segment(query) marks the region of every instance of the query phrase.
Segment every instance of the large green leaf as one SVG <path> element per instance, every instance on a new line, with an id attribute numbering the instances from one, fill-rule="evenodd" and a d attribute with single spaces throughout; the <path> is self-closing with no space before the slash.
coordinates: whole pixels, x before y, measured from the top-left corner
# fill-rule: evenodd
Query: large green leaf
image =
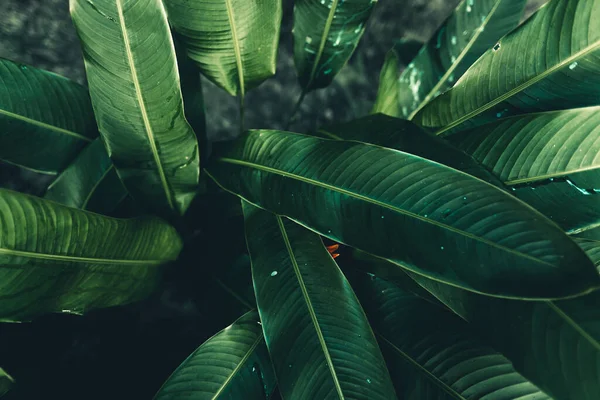
<path id="1" fill-rule="evenodd" d="M 351 280 L 381 345 L 397 391 L 402 399 L 413 400 L 422 400 L 533 399 L 541 400 L 550 398 L 515 371 L 509 360 L 492 349 L 482 344 L 471 331 L 467 323 L 445 309 L 404 291 L 384 280 L 360 274 Z"/>
<path id="2" fill-rule="evenodd" d="M 82 43 L 89 86 L 97 122 L 109 154 L 127 189 L 136 199 L 163 214 L 181 214 L 187 209 L 197 190 L 199 175 L 199 152 L 195 135 L 185 118 L 174 47 L 162 2 L 158 0 L 71 0 L 71 15 Z"/>
<path id="3" fill-rule="evenodd" d="M 162 220 L 155 218 L 143 218 L 124 220 L 110 218 L 64 206 L 53 202 L 19 193 L 0 189 L 0 224 L 2 231 L 0 238 L 0 321 L 23 321 L 48 312 L 82 313 L 94 308 L 118 305 L 141 299 L 154 289 L 159 280 L 162 265 L 176 258 L 183 244 L 176 231 Z"/>
<path id="4" fill-rule="evenodd" d="M 163 385 L 154 398 L 158 400 L 188 399 L 193 400 L 243 399 L 254 400 L 268 399 L 274 390 L 276 382 L 269 356 L 263 336 L 258 314 L 254 311 L 250 311 L 241 317 L 232 324 L 206 341 L 180 365 Z"/>
<path id="5" fill-rule="evenodd" d="M 350 285 L 324 246 L 319 236 L 294 223 L 244 202 L 243 207 L 246 226 L 246 236 L 252 264 L 252 273 L 257 302 L 266 341 L 274 367 L 282 397 L 288 399 L 396 399 L 386 366 L 366 317 Z"/>
<path id="6" fill-rule="evenodd" d="M 88 92 L 85 88 L 61 76 L 7 60 L 0 59 L 0 160 L 36 171 L 46 173 L 56 173 L 64 169 L 83 147 L 98 135 Z"/>
<path id="7" fill-rule="evenodd" d="M 233 95 L 239 94 L 243 97 L 246 91 L 257 86 L 275 73 L 277 51 L 282 13 L 281 0 L 164 0 L 171 25 L 181 36 L 189 57 L 195 61 L 205 75 L 213 82 Z"/>
<path id="8" fill-rule="evenodd" d="M 0 369 L 0 397 L 10 390 L 10 388 L 14 382 L 14 379 L 9 375 L 1 368 Z"/>
<path id="9" fill-rule="evenodd" d="M 303 89 L 303 93 L 328 86 L 346 63 L 354 51 L 364 32 L 366 23 L 377 0 L 295 0 L 294 5 L 294 55 L 300 83 Z"/>
<path id="10" fill-rule="evenodd" d="M 472 156 L 502 179 L 506 185 L 511 187 L 514 194 L 532 205 L 569 231 L 576 231 L 600 224 L 600 140 L 600 107 L 591 107 L 571 110 L 532 114 L 504 119 L 469 130 L 457 133 L 448 137 L 450 142 Z"/>
<path id="11" fill-rule="evenodd" d="M 519 25 L 527 0 L 462 0 L 453 13 L 436 32 L 410 64 L 400 73 L 398 69 L 399 61 L 398 49 L 394 48 L 387 54 L 380 81 L 376 105 L 373 111 L 410 119 L 426 104 L 441 93 L 450 88 L 479 57 L 503 36 Z"/>
<path id="12" fill-rule="evenodd" d="M 556 298 L 580 294 L 598 286 L 600 279 L 588 258 L 556 225 L 505 191 L 464 173 L 414 155 L 358 142 L 328 140 L 286 132 L 261 130 L 251 131 L 236 141 L 217 151 L 207 172 L 224 188 L 263 208 L 288 217 L 331 239 L 391 260 L 410 270 L 465 289 L 497 296 L 535 298 Z"/>
<path id="13" fill-rule="evenodd" d="M 91 211 L 102 214 L 108 214 L 114 210 L 123 199 L 127 196 L 127 192 L 118 176 L 101 140 L 97 139 L 82 150 L 70 166 L 65 169 L 49 187 L 44 197 L 49 200 L 55 201 L 71 207 Z"/>
<path id="14" fill-rule="evenodd" d="M 556 110 L 600 104 L 600 25 L 596 22 L 600 17 L 600 0 L 551 0 L 523 25 L 503 38 L 468 70 L 454 87 L 428 104 L 413 118 L 417 123 L 443 134 L 481 124 L 503 117 L 530 112 Z"/>
<path id="15" fill-rule="evenodd" d="M 411 273 L 414 279 L 469 323 L 483 337 L 510 360 L 518 371 L 555 399 L 596 400 L 600 391 L 600 291 L 570 300 L 536 302 L 527 302 L 493 298 L 478 295 L 432 281 Z M 586 248 L 596 265 L 600 267 L 600 242 Z"/>

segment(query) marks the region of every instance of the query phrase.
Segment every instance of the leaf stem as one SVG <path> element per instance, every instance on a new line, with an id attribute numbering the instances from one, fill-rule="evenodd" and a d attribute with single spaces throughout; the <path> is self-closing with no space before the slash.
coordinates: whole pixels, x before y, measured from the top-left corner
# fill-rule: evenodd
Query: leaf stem
<path id="1" fill-rule="evenodd" d="M 301 94 L 286 124 L 284 128 L 285 131 L 289 131 L 288 130 L 292 124 L 296 121 L 296 117 L 300 108 L 301 105 L 307 93 L 306 89 L 303 89 Z"/>
<path id="2" fill-rule="evenodd" d="M 245 117 L 244 96 L 243 91 L 239 96 L 239 105 L 240 111 L 239 115 L 240 121 L 240 134 L 243 134 L 245 130 L 245 125 L 244 121 Z"/>

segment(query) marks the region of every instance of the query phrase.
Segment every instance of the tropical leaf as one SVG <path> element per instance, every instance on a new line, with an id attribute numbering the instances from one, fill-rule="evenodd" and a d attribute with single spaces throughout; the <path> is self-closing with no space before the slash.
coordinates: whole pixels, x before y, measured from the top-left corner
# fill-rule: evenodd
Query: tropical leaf
<path id="1" fill-rule="evenodd" d="M 532 114 L 504 119 L 449 136 L 448 140 L 457 147 L 470 154 L 479 162 L 497 175 L 506 185 L 510 187 L 515 195 L 535 207 L 569 232 L 576 232 L 600 224 L 600 172 L 600 107 L 591 107 L 571 110 Z"/>
<path id="2" fill-rule="evenodd" d="M 217 399 L 238 399 L 259 400 L 268 399 L 274 390 L 276 382 L 269 356 L 264 340 L 258 315 L 256 311 L 249 311 L 232 324 L 209 339 L 204 343 L 181 364 L 163 385 L 154 398 L 156 400 L 188 399 L 192 400 Z"/>
<path id="3" fill-rule="evenodd" d="M 324 246 L 319 236 L 292 222 L 244 202 L 243 207 L 246 226 L 246 236 L 252 264 L 252 272 L 257 302 L 266 341 L 276 374 L 282 398 L 291 399 L 396 399 L 395 393 L 383 358 L 365 315 L 350 285 Z"/>
<path id="4" fill-rule="evenodd" d="M 155 288 L 160 277 L 160 266 L 176 258 L 182 246 L 181 240 L 175 230 L 160 219 L 154 218 L 142 218 L 127 220 L 118 220 L 71 208 L 49 201 L 7 190 L 0 189 L 0 224 L 4 233 L 0 236 L 0 321 L 23 321 L 50 312 L 82 313 L 91 309 L 129 303 L 143 298 Z"/>
<path id="5" fill-rule="evenodd" d="M 503 36 L 519 25 L 527 0 L 462 0 L 453 13 L 436 32 L 428 43 L 424 45 L 412 62 L 400 73 L 398 69 L 399 57 L 397 49 L 392 49 L 387 55 L 380 81 L 379 91 L 374 112 L 381 112 L 394 116 L 410 119 L 427 103 L 452 86 L 477 59 Z"/>
<path id="6" fill-rule="evenodd" d="M 417 123 L 444 135 L 456 131 L 483 124 L 503 117 L 532 112 L 558 110 L 569 108 L 591 106 L 600 104 L 600 65 L 597 60 L 600 55 L 600 31 L 596 22 L 600 16 L 600 0 L 551 0 L 524 24 L 503 38 L 468 70 L 454 87 L 425 106 L 414 118 Z"/>
<path id="7" fill-rule="evenodd" d="M 181 36 L 189 57 L 194 60 L 206 77 L 232 95 L 239 95 L 243 98 L 246 91 L 258 85 L 275 74 L 277 52 L 282 14 L 282 5 L 280 0 L 256 0 L 252 1 L 240 0 L 164 0 L 171 25 Z"/>
<path id="8" fill-rule="evenodd" d="M 10 390 L 10 388 L 14 382 L 14 379 L 9 375 L 1 368 L 0 369 L 0 397 L 2 396 Z"/>
<path id="9" fill-rule="evenodd" d="M 39 172 L 56 174 L 66 167 L 76 156 L 81 149 L 98 135 L 88 92 L 85 88 L 61 76 L 7 60 L 0 59 L 0 160 Z"/>
<path id="10" fill-rule="evenodd" d="M 187 209 L 197 190 L 199 175 L 199 155 L 197 141 L 191 128 L 185 118 L 174 47 L 164 9 L 160 0 L 136 0 L 126 2 L 122 0 L 71 0 L 71 15 L 82 43 L 90 92 L 98 125 L 109 154 L 125 186 L 135 199 L 164 214 L 181 214 Z"/>
<path id="11" fill-rule="evenodd" d="M 328 86 L 350 58 L 364 32 L 366 23 L 375 5 L 376 0 L 295 0 L 294 5 L 294 55 L 296 67 L 304 94 L 313 90 Z"/>
<path id="12" fill-rule="evenodd" d="M 404 291 L 384 280 L 361 274 L 351 281 L 363 305 L 383 350 L 397 391 L 402 399 L 413 400 L 426 400 L 529 399 L 551 399 L 515 371 L 509 360 L 492 349 L 482 344 L 471 331 L 467 323 L 445 309 Z"/>
<path id="13" fill-rule="evenodd" d="M 127 196 L 127 192 L 118 176 L 101 140 L 98 138 L 81 151 L 77 158 L 59 176 L 49 187 L 44 197 L 49 200 L 55 201 L 71 207 L 91 211 L 102 214 L 108 214 L 114 210 L 123 199 Z"/>
<path id="14" fill-rule="evenodd" d="M 417 156 L 376 146 L 353 142 L 327 140 L 286 132 L 261 130 L 252 131 L 216 152 L 206 172 L 227 190 L 263 208 L 288 217 L 333 240 L 390 260 L 414 272 L 469 290 L 498 296 L 532 298 L 556 298 L 584 293 L 598 286 L 599 278 L 589 259 L 557 226 L 528 206 L 504 191 L 469 175 Z"/>

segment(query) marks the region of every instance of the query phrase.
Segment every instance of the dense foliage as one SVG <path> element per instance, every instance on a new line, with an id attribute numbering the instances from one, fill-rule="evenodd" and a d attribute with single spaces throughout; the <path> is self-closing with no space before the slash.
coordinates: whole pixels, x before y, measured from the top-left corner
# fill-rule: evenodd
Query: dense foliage
<path id="1" fill-rule="evenodd" d="M 600 393 L 600 96 L 600 0 L 552 0 L 522 23 L 525 0 L 464 0 L 405 69 L 401 64 L 409 50 L 401 41 L 386 57 L 373 114 L 308 133 L 292 133 L 294 117 L 307 93 L 327 87 L 355 51 L 376 0 L 294 0 L 294 57 L 302 92 L 287 130 L 244 130 L 245 94 L 275 73 L 282 14 L 281 0 L 70 0 L 70 12 L 84 51 L 89 90 L 55 74 L 0 59 L 0 161 L 56 177 L 41 198 L 0 188 L 0 322 L 28 322 L 48 313 L 83 314 L 94 309 L 128 304 L 145 298 L 161 285 L 163 272 L 203 258 L 195 238 L 198 218 L 214 221 L 228 232 L 231 219 L 243 220 L 249 263 L 227 257 L 218 267 L 200 265 L 197 286 L 221 288 L 206 299 L 211 308 L 235 298 L 238 304 L 218 312 L 226 327 L 199 346 L 162 385 L 155 399 L 515 399 L 598 400 Z M 239 136 L 233 141 L 206 143 L 200 73 L 240 100 Z M 0 368 L 0 396 L 20 381 Z"/>

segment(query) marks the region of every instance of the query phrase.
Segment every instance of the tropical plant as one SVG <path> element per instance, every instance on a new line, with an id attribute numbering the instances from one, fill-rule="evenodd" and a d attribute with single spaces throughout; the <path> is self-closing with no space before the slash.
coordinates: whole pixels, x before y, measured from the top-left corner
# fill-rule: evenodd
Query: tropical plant
<path id="1" fill-rule="evenodd" d="M 71 14 L 84 51 L 89 90 L 54 74 L 0 59 L 0 160 L 56 177 L 42 198 L 0 189 L 0 321 L 26 322 L 50 312 L 83 314 L 92 309 L 128 304 L 146 297 L 160 285 L 164 266 L 202 261 L 193 236 L 199 219 L 221 226 L 225 238 L 235 235 L 233 221 L 243 220 L 247 250 L 225 254 L 220 237 L 202 248 L 224 257 L 218 265 L 199 265 L 201 279 L 212 307 L 223 307 L 218 317 L 228 326 L 204 342 L 164 382 L 155 399 L 491 399 L 596 400 L 600 392 L 600 182 L 600 0 L 552 0 L 521 25 L 525 0 L 464 0 L 405 69 L 401 44 L 387 55 L 372 115 L 307 133 L 263 129 L 243 130 L 245 94 L 275 73 L 282 8 L 280 0 L 71 0 Z M 294 10 L 294 56 L 302 92 L 289 126 L 306 94 L 330 84 L 354 51 L 376 2 L 372 0 L 296 0 Z M 235 140 L 214 144 L 211 155 L 207 152 L 199 73 L 240 100 L 240 134 Z M 0 368 L 0 395 L 15 381 Z M 223 306 L 233 298 L 238 305 Z"/>

